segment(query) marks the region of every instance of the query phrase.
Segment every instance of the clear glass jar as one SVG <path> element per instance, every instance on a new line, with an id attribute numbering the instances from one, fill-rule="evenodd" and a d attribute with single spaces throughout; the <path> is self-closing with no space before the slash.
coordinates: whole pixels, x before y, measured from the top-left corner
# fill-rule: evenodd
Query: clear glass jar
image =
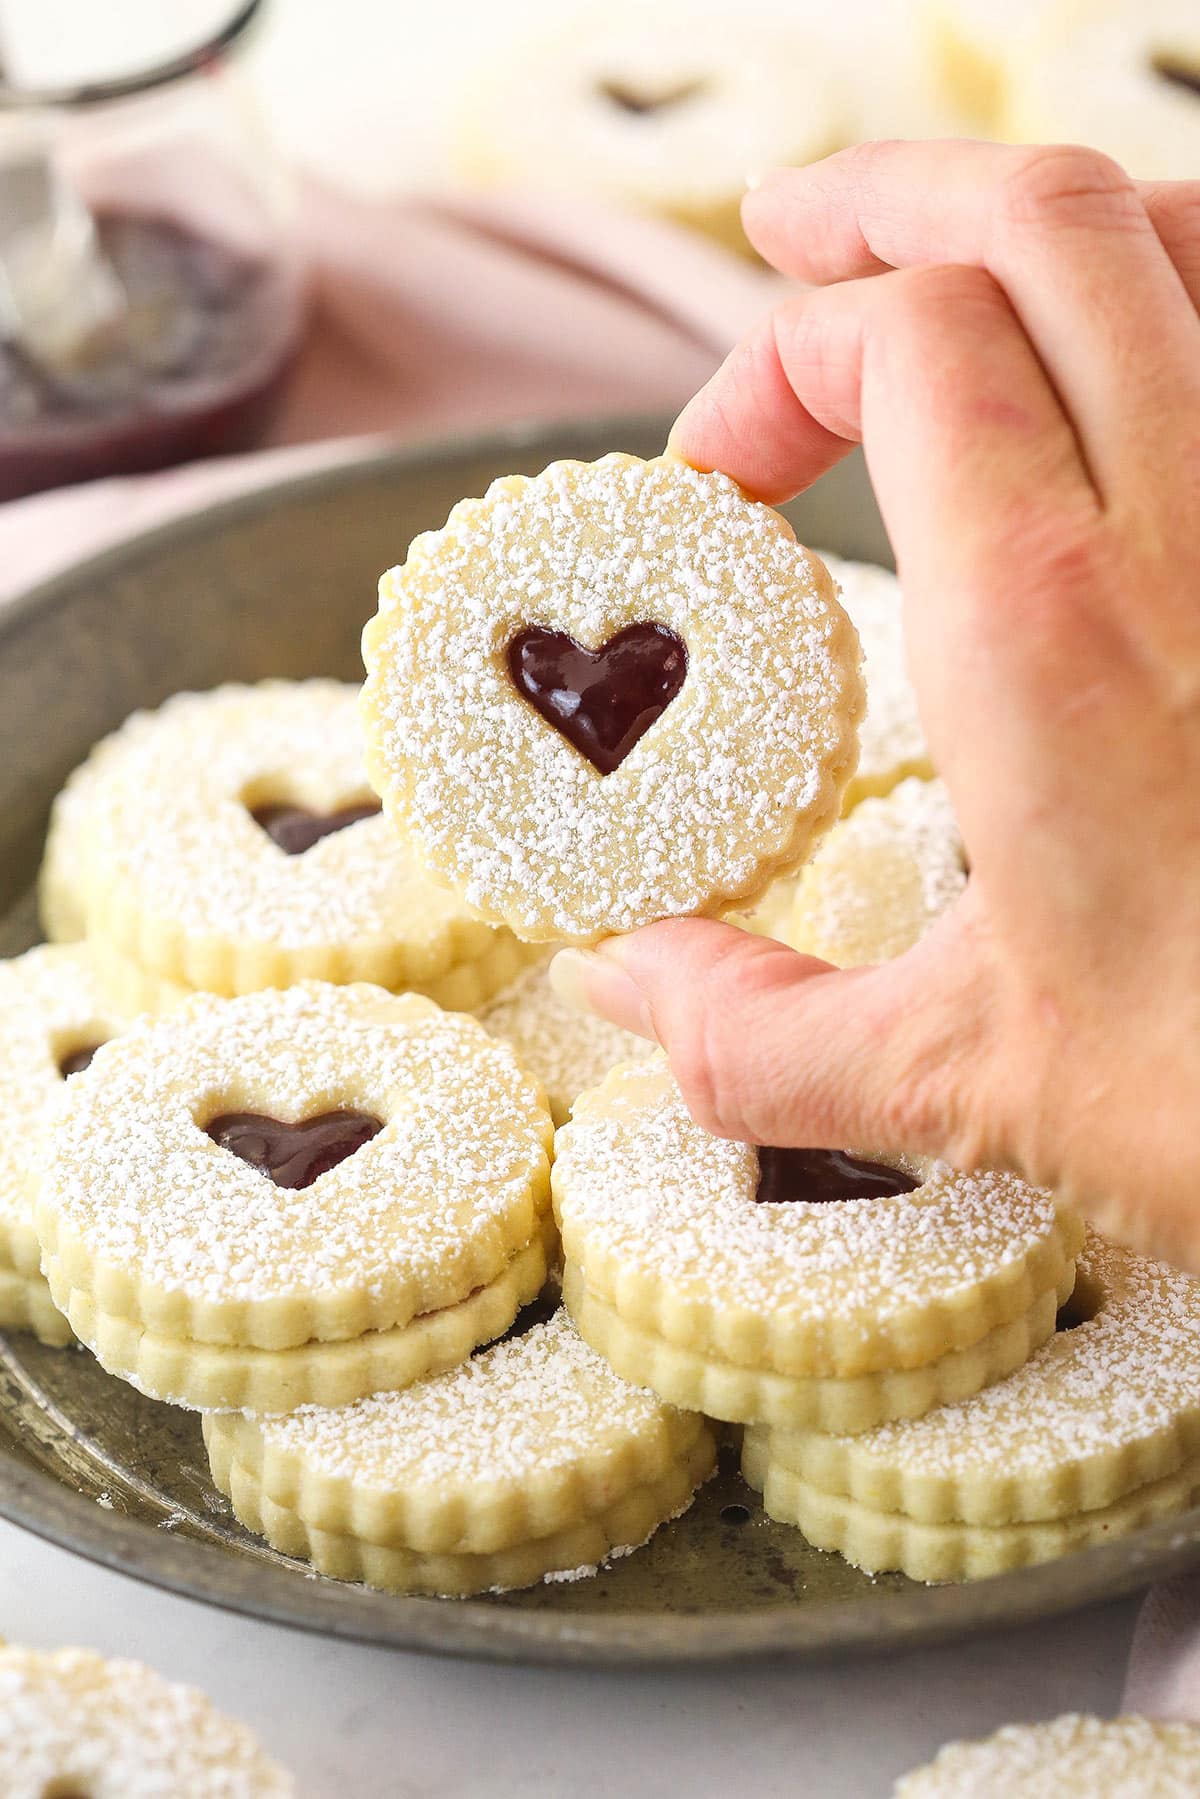
<path id="1" fill-rule="evenodd" d="M 249 0 L 226 14 L 205 37 L 153 60 L 60 85 L 31 81 L 7 53 L 0 82 L 0 499 L 109 474 L 139 471 L 248 446 L 260 436 L 286 381 L 302 320 L 302 274 L 287 236 L 287 186 L 234 67 L 236 51 L 262 2 Z M 84 0 L 4 0 L 0 21 L 4 50 L 19 42 L 22 10 L 40 27 L 41 50 L 87 42 L 71 23 L 122 13 Z M 159 36 L 165 13 L 176 26 L 187 9 L 158 4 Z M 135 34 L 121 52 L 136 56 Z"/>

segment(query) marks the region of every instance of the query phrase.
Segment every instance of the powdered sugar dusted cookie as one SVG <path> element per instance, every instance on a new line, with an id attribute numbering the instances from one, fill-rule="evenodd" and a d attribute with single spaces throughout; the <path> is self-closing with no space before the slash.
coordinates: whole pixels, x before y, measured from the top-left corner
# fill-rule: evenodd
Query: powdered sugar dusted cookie
<path id="1" fill-rule="evenodd" d="M 701 1418 L 676 1411 L 622 1380 L 581 1341 L 565 1312 L 556 1315 L 401 1393 L 379 1394 L 339 1410 L 306 1409 L 287 1417 L 205 1419 L 205 1437 L 216 1482 L 232 1498 L 238 1517 L 284 1552 L 310 1559 L 323 1573 L 397 1590 L 463 1593 L 527 1585 L 551 1574 L 578 1572 L 643 1542 L 662 1522 L 684 1510 L 715 1462 L 715 1443 Z"/>
<path id="2" fill-rule="evenodd" d="M 81 887 L 74 904 L 91 937 L 112 953 L 104 969 L 130 969 L 141 981 L 143 999 L 196 989 L 232 995 L 312 977 L 424 990 L 472 1006 L 512 978 L 526 957 L 509 934 L 488 928 L 446 890 L 426 878 L 380 812 L 363 771 L 353 686 L 316 680 L 224 687 L 208 693 L 177 695 L 154 714 L 138 714 L 102 745 L 69 785 L 53 825 L 43 890 L 58 921 L 71 912 L 61 871 L 72 859 Z M 138 997 L 138 983 L 117 982 L 114 997 Z"/>
<path id="3" fill-rule="evenodd" d="M 34 1226 L 34 1184 L 44 1162 L 47 1117 L 62 1092 L 63 1081 L 84 1071 L 98 1046 L 125 1029 L 129 1020 L 108 1003 L 84 945 L 38 948 L 0 965 L 0 1328 L 32 1328 L 44 1342 L 61 1345 L 71 1341 L 71 1328 L 53 1303 L 40 1268 L 40 1250 Z"/>
<path id="4" fill-rule="evenodd" d="M 924 0 L 924 16 L 934 72 L 948 104 L 978 129 L 992 134 L 1001 127 L 1012 81 L 1046 38 L 1060 32 L 1065 19 L 1092 11 L 1109 0 L 1009 0 L 1003 7 L 994 0 Z"/>
<path id="5" fill-rule="evenodd" d="M 759 896 L 776 873 L 797 866 L 836 816 L 853 768 L 862 695 L 856 639 L 821 565 L 798 545 L 781 515 L 743 498 L 731 481 L 672 462 L 612 455 L 595 464 L 555 463 L 538 477 L 497 480 L 484 499 L 460 502 L 441 531 L 415 539 L 405 565 L 383 576 L 379 613 L 363 635 L 368 678 L 363 694 L 368 769 L 390 815 L 424 861 L 484 916 L 530 940 L 587 941 L 673 914 L 713 915 Z"/>
<path id="6" fill-rule="evenodd" d="M 860 725 L 858 767 L 845 795 L 844 810 L 849 813 L 863 798 L 886 794 L 908 775 L 930 780 L 934 772 L 905 658 L 901 592 L 895 575 L 879 565 L 843 560 L 821 550 L 820 555 L 836 585 L 841 602 L 858 634 L 862 651 L 867 706 Z"/>
<path id="7" fill-rule="evenodd" d="M 571 20 L 571 29 L 540 42 L 522 42 L 508 57 L 492 57 L 460 109 L 458 159 L 464 173 L 482 183 L 593 195 L 665 214 L 740 250 L 748 249 L 738 216 L 748 171 L 816 160 L 855 136 L 838 74 L 817 35 L 807 36 L 779 19 L 739 8 L 735 19 L 706 16 L 692 4 L 594 8 Z"/>
<path id="8" fill-rule="evenodd" d="M 170 1682 L 144 1665 L 71 1648 L 47 1653 L 0 1645 L 0 1789 L 7 1799 L 66 1799 L 85 1794 L 91 1799 L 137 1799 L 137 1795 L 170 1795 L 188 1799 L 294 1799 L 296 1789 L 290 1776 L 264 1754 L 247 1728 L 220 1715 L 200 1691 Z"/>
<path id="9" fill-rule="evenodd" d="M 898 1568 L 921 1580 L 953 1580 L 986 1576 L 1111 1538 L 1187 1505 L 1200 1490 L 1200 1281 L 1112 1244 L 1090 1229 L 1077 1268 L 1077 1282 L 1053 1336 L 1018 1370 L 988 1390 L 924 1415 L 850 1437 L 805 1430 L 755 1433 L 749 1459 L 762 1478 L 768 1512 L 798 1525 L 819 1547 L 834 1548 L 867 1569 Z"/>
<path id="10" fill-rule="evenodd" d="M 944 1747 L 930 1764 L 903 1777 L 894 1788 L 894 1799 L 1046 1799 L 1047 1794 L 1077 1792 L 1099 1799 L 1184 1799 L 1200 1789 L 1200 1728 L 1128 1714 L 1109 1720 L 1080 1714 L 1066 1714 L 1045 1723 L 1009 1725 L 983 1741 L 953 1743 Z"/>
<path id="11" fill-rule="evenodd" d="M 597 1085 L 619 1061 L 643 1059 L 655 1053 L 656 1045 L 563 1001 L 555 992 L 543 967 L 527 971 L 508 989 L 480 1010 L 480 1020 L 488 1030 L 510 1042 L 520 1062 L 538 1078 L 546 1090 L 556 1124 L 564 1122 L 579 1094 Z"/>
<path id="12" fill-rule="evenodd" d="M 1192 0 L 1149 0 L 1135 6 L 1104 0 L 1081 11 L 1072 29 L 1060 31 L 1040 53 L 1024 60 L 1010 86 L 1004 123 L 1006 134 L 1020 140 L 1084 143 L 1112 155 L 1131 175 L 1143 179 L 1194 179 L 1200 164 L 1200 14 Z"/>
<path id="13" fill-rule="evenodd" d="M 948 792 L 940 781 L 908 779 L 883 799 L 868 799 L 837 824 L 797 880 L 792 910 L 780 934 L 797 950 L 846 968 L 887 960 L 911 948 L 964 891 L 967 881 L 966 855 Z"/>
<path id="14" fill-rule="evenodd" d="M 672 1402 L 735 1421 L 817 1425 L 857 1431 L 890 1416 L 919 1414 L 951 1390 L 964 1395 L 1018 1366 L 1053 1330 L 1056 1304 L 1070 1289 L 1081 1227 L 1047 1195 L 1006 1174 L 961 1175 L 941 1165 L 881 1163 L 837 1151 L 762 1150 L 710 1136 L 694 1123 L 664 1062 L 621 1066 L 581 1100 L 557 1137 L 553 1184 L 566 1264 L 563 1292 L 583 1335 L 627 1378 L 643 1382 Z"/>
<path id="15" fill-rule="evenodd" d="M 305 983 L 229 1001 L 202 995 L 104 1048 L 84 1082 L 66 1084 L 35 1215 L 46 1274 L 56 1302 L 104 1366 L 152 1395 L 199 1408 L 284 1410 L 303 1403 L 339 1404 L 454 1363 L 505 1328 L 546 1279 L 549 1118 L 539 1087 L 478 1023 L 412 995 L 394 996 L 372 987 Z"/>

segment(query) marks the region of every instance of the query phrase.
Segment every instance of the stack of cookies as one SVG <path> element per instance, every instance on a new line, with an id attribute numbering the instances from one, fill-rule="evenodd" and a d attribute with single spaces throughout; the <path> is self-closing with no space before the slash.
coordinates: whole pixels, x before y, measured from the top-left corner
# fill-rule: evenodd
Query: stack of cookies
<path id="1" fill-rule="evenodd" d="M 716 1140 L 695 1124 L 654 1046 L 570 1011 L 547 984 L 545 950 L 673 915 L 739 915 L 843 966 L 903 952 L 964 889 L 967 862 L 948 797 L 934 777 L 902 666 L 893 578 L 848 564 L 837 570 L 866 644 L 866 716 L 857 637 L 828 572 L 771 509 L 677 463 L 617 456 L 500 481 L 409 548 L 366 632 L 361 740 L 352 690 L 322 680 L 183 695 L 121 728 L 73 777 L 55 809 L 41 889 L 48 934 L 63 939 L 1 969 L 0 1045 L 12 1108 L 0 1173 L 0 1322 L 82 1342 L 110 1372 L 160 1401 L 200 1411 L 214 1478 L 249 1529 L 336 1578 L 453 1595 L 581 1575 L 684 1510 L 715 1464 L 713 1421 L 745 1427 L 745 1471 L 771 1513 L 861 1563 L 947 1580 L 1037 1559 L 1184 1506 L 1200 1488 L 1200 1400 L 1186 1367 L 1160 1368 L 1159 1339 L 1200 1330 L 1200 1284 L 1105 1246 L 1047 1194 L 1009 1176 L 839 1148 L 789 1151 Z"/>

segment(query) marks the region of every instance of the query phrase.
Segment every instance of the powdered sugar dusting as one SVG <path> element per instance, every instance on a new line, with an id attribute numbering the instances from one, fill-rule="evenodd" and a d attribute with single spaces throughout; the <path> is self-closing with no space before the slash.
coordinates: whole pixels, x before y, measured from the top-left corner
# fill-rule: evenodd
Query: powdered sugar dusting
<path id="1" fill-rule="evenodd" d="M 959 1742 L 946 1745 L 931 1764 L 910 1774 L 897 1783 L 894 1799 L 1046 1799 L 1046 1794 L 1074 1792 L 1113 1799 L 1191 1799 L 1200 1788 L 1200 1728 L 1128 1714 L 1108 1721 L 1082 1714 L 1065 1714 L 1046 1723 L 1010 1725 L 981 1742 Z"/>
<path id="2" fill-rule="evenodd" d="M 867 695 L 866 711 L 861 723 L 859 762 L 850 797 L 889 791 L 901 777 L 910 774 L 930 775 L 932 771 L 915 692 L 907 671 L 903 631 L 902 598 L 898 581 L 890 571 L 873 564 L 844 560 L 821 550 L 820 554 L 839 591 L 839 597 L 860 638 Z"/>
<path id="3" fill-rule="evenodd" d="M 834 828 L 800 878 L 789 935 L 797 947 L 846 967 L 884 960 L 907 951 L 963 892 L 967 882 L 965 849 L 944 783 L 909 779 L 900 783 L 886 798 L 868 798 Z"/>
<path id="4" fill-rule="evenodd" d="M 470 917 L 459 901 L 427 878 L 383 816 L 367 818 L 325 837 L 299 856 L 286 854 L 252 818 L 249 807 L 282 801 L 326 813 L 373 797 L 363 767 L 354 686 L 326 680 L 224 687 L 211 693 L 176 695 L 154 715 L 136 714 L 103 748 L 97 778 L 80 789 L 90 808 L 89 860 L 100 904 L 133 905 L 147 920 L 163 919 L 187 933 L 291 950 L 378 938 L 437 945 Z"/>
<path id="5" fill-rule="evenodd" d="M 266 1447 L 299 1456 L 305 1466 L 325 1476 L 384 1491 L 415 1485 L 430 1488 L 476 1482 L 517 1483 L 547 1470 L 571 1468 L 626 1441 L 656 1434 L 678 1414 L 650 1393 L 625 1383 L 582 1340 L 563 1310 L 512 1341 L 500 1342 L 457 1368 L 399 1392 L 377 1394 L 340 1409 L 305 1408 L 291 1415 L 258 1420 Z"/>
<path id="6" fill-rule="evenodd" d="M 36 1275 L 39 1255 L 33 1231 L 30 1177 L 43 1163 L 42 1136 L 47 1109 L 58 1101 L 63 1085 L 58 1065 L 59 1057 L 79 1047 L 109 1040 L 128 1023 L 105 1000 L 86 949 L 81 945 L 44 946 L 0 964 L 0 1251 L 9 1232 L 14 1250 L 28 1249 L 28 1271 Z"/>
<path id="7" fill-rule="evenodd" d="M 407 563 L 381 581 L 380 612 L 363 639 L 369 674 L 364 700 L 376 783 L 431 864 L 486 915 L 504 917 L 524 936 L 584 939 L 660 917 L 701 911 L 750 891 L 772 866 L 800 860 L 809 836 L 830 822 L 851 769 L 861 693 L 854 636 L 811 559 L 775 512 L 745 500 L 731 481 L 673 464 L 611 456 L 594 465 L 558 463 L 533 480 L 511 477 L 453 511 L 444 530 L 415 540 Z M 565 632 L 593 649 L 638 620 L 659 622 L 683 638 L 689 669 L 682 690 L 616 771 L 602 778 L 518 693 L 506 668 L 506 645 L 531 624 Z"/>
<path id="8" fill-rule="evenodd" d="M 909 1466 L 926 1474 L 1024 1476 L 1080 1463 L 1101 1452 L 1120 1449 L 1153 1437 L 1188 1415 L 1200 1423 L 1200 1281 L 1112 1244 L 1090 1229 L 1077 1265 L 1077 1293 L 1101 1296 L 1096 1316 L 1050 1338 L 1016 1374 L 968 1399 L 935 1409 L 919 1419 L 885 1424 L 847 1442 L 857 1461 Z"/>
<path id="9" fill-rule="evenodd" d="M 1026 1260 L 1032 1249 L 1057 1230 L 1053 1196 L 1004 1173 L 961 1174 L 939 1164 L 912 1167 L 926 1178 L 914 1192 L 892 1197 L 834 1203 L 757 1203 L 757 1153 L 747 1145 L 711 1137 L 691 1119 L 666 1065 L 657 1060 L 643 1067 L 624 1065 L 577 1105 L 573 1120 L 558 1133 L 553 1181 L 566 1253 L 587 1272 L 588 1250 L 602 1247 L 629 1268 L 662 1280 L 683 1296 L 751 1309 L 840 1319 L 859 1310 L 879 1322 L 906 1308 L 945 1299 Z"/>
<path id="10" fill-rule="evenodd" d="M 529 1234 L 531 1191 L 544 1174 L 548 1117 L 510 1050 L 466 1016 L 442 1013 L 430 1002 L 369 987 L 306 983 L 230 1001 L 199 995 L 169 1017 L 144 1025 L 100 1051 L 86 1080 L 67 1084 L 38 1211 L 112 1269 L 193 1300 L 235 1301 L 366 1293 L 376 1302 L 376 1323 L 404 1324 L 408 1316 L 388 1316 L 389 1296 L 418 1283 L 443 1284 L 469 1251 L 495 1246 L 497 1264 Z M 299 1192 L 283 1189 L 208 1138 L 201 1126 L 220 1113 L 245 1109 L 292 1121 L 340 1107 L 359 1109 L 384 1119 L 384 1129 L 358 1152 Z"/>
<path id="11" fill-rule="evenodd" d="M 266 1757 L 245 1727 L 221 1716 L 198 1690 L 169 1682 L 141 1664 L 120 1660 L 108 1661 L 86 1651 L 68 1649 L 49 1654 L 0 1646 L 0 1788 L 7 1799 L 45 1799 L 53 1793 L 86 1792 L 88 1799 L 239 1799 L 292 1799 L 296 1789 L 290 1776 Z"/>
<path id="12" fill-rule="evenodd" d="M 578 1095 L 599 1083 L 615 1064 L 626 1059 L 643 1059 L 654 1053 L 654 1044 L 565 1002 L 555 993 L 545 968 L 534 968 L 523 975 L 477 1015 L 487 1029 L 511 1043 L 519 1061 L 543 1082 L 557 1122 L 564 1120 Z"/>

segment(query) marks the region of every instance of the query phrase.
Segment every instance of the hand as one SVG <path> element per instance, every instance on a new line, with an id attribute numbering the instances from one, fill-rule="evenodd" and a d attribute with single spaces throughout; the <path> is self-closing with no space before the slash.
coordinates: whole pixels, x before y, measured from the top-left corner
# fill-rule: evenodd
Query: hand
<path id="1" fill-rule="evenodd" d="M 1192 1143 L 1200 1086 L 1200 183 L 1140 187 L 1092 151 L 960 144 L 876 144 L 770 177 L 745 199 L 744 224 L 756 247 L 782 271 L 817 285 L 788 299 L 739 347 L 680 417 L 671 442 L 696 467 L 724 469 L 755 496 L 775 502 L 801 489 L 862 440 L 904 587 L 909 660 L 931 749 L 955 803 L 972 870 L 965 896 L 912 952 L 880 967 L 844 972 L 718 923 L 672 920 L 555 961 L 559 989 L 663 1045 L 694 1116 L 715 1133 L 764 1143 L 925 1152 L 964 1167 L 1001 1164 L 1058 1190 L 1109 1233 L 1200 1270 L 1200 1189 Z"/>

